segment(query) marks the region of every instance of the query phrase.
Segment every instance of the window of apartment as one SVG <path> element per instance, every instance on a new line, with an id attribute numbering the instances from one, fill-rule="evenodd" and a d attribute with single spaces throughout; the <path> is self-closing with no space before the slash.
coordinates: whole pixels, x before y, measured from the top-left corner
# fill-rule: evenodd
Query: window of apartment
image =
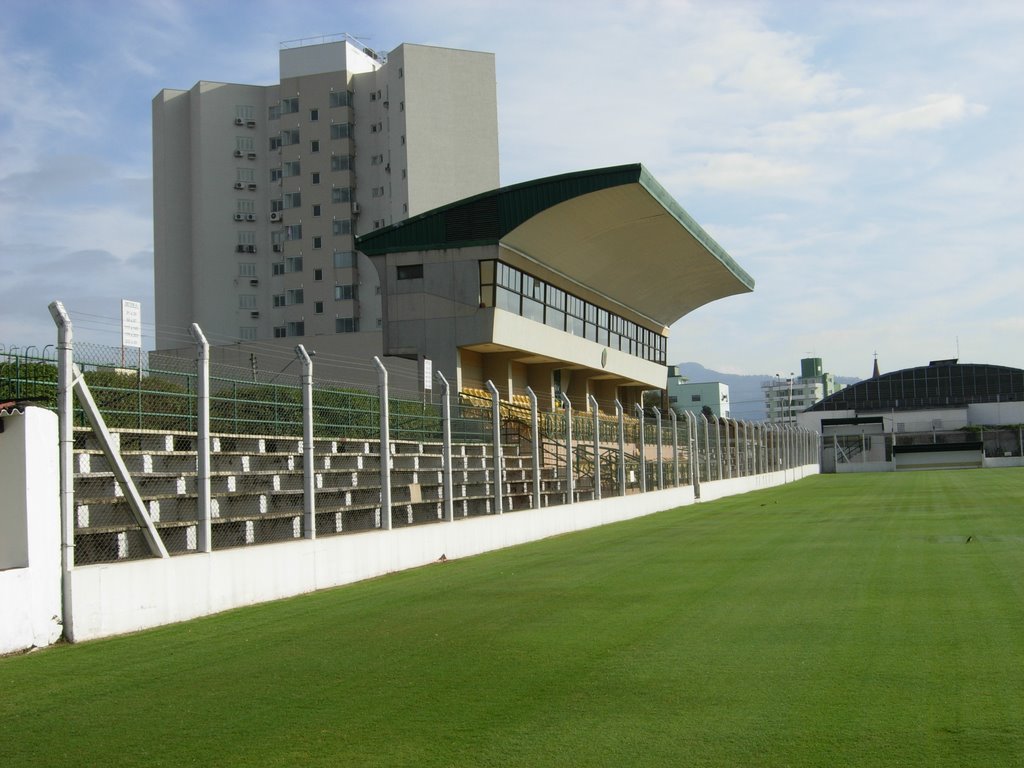
<path id="1" fill-rule="evenodd" d="M 311 140 L 310 145 L 310 153 L 318 153 L 320 150 L 320 140 Z"/>
<path id="2" fill-rule="evenodd" d="M 382 154 L 377 154 L 372 156 L 371 161 L 371 165 L 378 165 L 383 164 L 384 158 Z"/>
<path id="3" fill-rule="evenodd" d="M 256 183 L 256 169 L 251 167 L 249 168 L 236 168 L 236 180 L 240 182 L 251 183 Z"/>
<path id="4" fill-rule="evenodd" d="M 375 322 L 376 328 L 381 328 L 382 326 L 382 318 L 378 317 Z"/>
<path id="5" fill-rule="evenodd" d="M 373 229 L 377 229 L 385 227 L 385 219 L 375 219 L 373 222 Z"/>
<path id="6" fill-rule="evenodd" d="M 239 339 L 243 341 L 252 341 L 257 339 L 257 327 L 239 327 Z"/>
<path id="7" fill-rule="evenodd" d="M 273 334 L 274 338 L 284 338 L 287 334 L 287 330 L 285 326 L 275 326 L 273 329 Z"/>
<path id="8" fill-rule="evenodd" d="M 323 278 L 323 271 L 320 267 L 316 269 L 314 269 L 313 276 L 314 281 L 321 281 Z"/>
<path id="9" fill-rule="evenodd" d="M 255 141 L 253 136 L 249 135 L 250 136 L 235 136 L 235 149 L 239 151 L 250 152 L 255 150 Z"/>
<path id="10" fill-rule="evenodd" d="M 331 91 L 329 98 L 329 107 L 342 107 L 349 106 L 352 102 L 352 93 L 347 91 Z"/>
<path id="11" fill-rule="evenodd" d="M 375 124 L 371 124 L 371 133 L 376 133 L 380 131 L 380 123 L 373 123 Z"/>
<path id="12" fill-rule="evenodd" d="M 257 305 L 257 297 L 254 295 L 239 295 L 239 309 L 255 309 Z"/>
<path id="13" fill-rule="evenodd" d="M 347 187 L 333 187 L 331 191 L 331 203 L 337 203 L 350 202 L 351 198 L 351 190 Z"/>
<path id="14" fill-rule="evenodd" d="M 278 120 L 281 114 L 280 105 L 273 105 L 268 108 L 268 120 Z"/>
<path id="15" fill-rule="evenodd" d="M 283 210 L 283 201 L 279 198 L 275 198 L 270 201 L 270 208 L 271 212 L 279 212 Z"/>
<path id="16" fill-rule="evenodd" d="M 311 184 L 316 185 L 320 185 L 321 177 L 320 172 L 312 172 L 311 177 Z"/>
<path id="17" fill-rule="evenodd" d="M 396 271 L 396 277 L 398 280 L 415 279 L 423 278 L 423 264 L 413 264 L 411 265 L 407 265 L 397 266 Z"/>
<path id="18" fill-rule="evenodd" d="M 296 257 L 289 257 L 285 259 L 286 271 L 289 272 L 301 272 L 303 269 L 303 257 L 300 256 Z"/>
<path id="19" fill-rule="evenodd" d="M 309 116 L 309 120 L 312 122 L 318 121 L 319 117 L 319 110 L 314 108 L 310 110 Z"/>
<path id="20" fill-rule="evenodd" d="M 400 79 L 404 77 L 404 67 L 399 67 L 398 72 L 398 76 Z"/>
<path id="21" fill-rule="evenodd" d="M 373 102 L 377 100 L 379 92 L 371 92 L 370 95 L 370 101 Z"/>
<path id="22" fill-rule="evenodd" d="M 335 300 L 352 300 L 357 299 L 358 288 L 357 285 L 351 284 L 347 284 L 343 285 L 334 285 L 334 296 Z"/>
<path id="23" fill-rule="evenodd" d="M 287 161 L 282 164 L 282 173 L 283 177 L 292 177 L 300 175 L 301 171 L 301 165 L 299 161 Z"/>
<path id="24" fill-rule="evenodd" d="M 346 139 L 350 137 L 352 133 L 352 125 L 348 123 L 333 123 L 330 127 L 330 139 L 335 140 Z"/>
<path id="25" fill-rule="evenodd" d="M 272 275 L 277 276 L 285 274 L 285 265 L 283 261 L 272 263 Z"/>
<path id="26" fill-rule="evenodd" d="M 408 205 L 407 203 L 403 203 L 402 207 L 403 213 L 408 213 Z"/>
<path id="27" fill-rule="evenodd" d="M 286 299 L 285 294 L 274 294 L 272 297 L 272 304 L 274 308 L 280 307 L 284 307 L 286 304 Z"/>
<path id="28" fill-rule="evenodd" d="M 352 165 L 352 157 L 347 155 L 331 155 L 331 171 L 346 171 L 351 169 Z"/>
<path id="29" fill-rule="evenodd" d="M 403 100 L 401 101 L 400 102 L 400 111 L 403 112 L 404 112 L 405 108 L 404 100 Z"/>
<path id="30" fill-rule="evenodd" d="M 276 135 L 269 138 L 269 147 L 270 151 L 275 151 L 280 149 L 282 145 L 281 135 Z"/>
<path id="31" fill-rule="evenodd" d="M 384 196 L 384 186 L 378 187 L 372 187 L 372 197 L 376 198 Z"/>
<path id="32" fill-rule="evenodd" d="M 237 233 L 237 241 L 239 245 L 255 247 L 256 237 L 256 232 L 252 230 L 239 230 Z M 245 252 L 249 252 L 247 248 Z"/>
<path id="33" fill-rule="evenodd" d="M 255 119 L 256 115 L 255 107 L 250 105 L 236 105 L 235 110 L 236 118 L 247 121 Z"/>
<path id="34" fill-rule="evenodd" d="M 337 333 L 347 333 L 358 332 L 359 328 L 359 322 L 358 318 L 336 318 L 335 327 Z"/>
<path id="35" fill-rule="evenodd" d="M 298 321 L 296 322 L 287 322 L 287 336 L 304 336 L 304 321 Z"/>
<path id="36" fill-rule="evenodd" d="M 405 146 L 406 142 L 406 137 L 403 133 L 400 137 L 400 144 Z"/>
<path id="37" fill-rule="evenodd" d="M 241 213 L 255 213 L 255 200 L 249 199 L 236 199 L 236 212 Z"/>
<path id="38" fill-rule="evenodd" d="M 335 235 L 346 235 L 351 234 L 351 220 L 347 219 L 336 219 L 332 221 L 332 233 Z"/>
<path id="39" fill-rule="evenodd" d="M 401 172 L 401 177 L 403 180 L 407 178 L 407 169 L 402 167 Z"/>
<path id="40" fill-rule="evenodd" d="M 354 251 L 335 251 L 333 255 L 333 264 L 334 268 L 350 268 L 355 266 L 356 262 Z"/>
<path id="41" fill-rule="evenodd" d="M 286 291 L 286 301 L 288 305 L 302 304 L 304 300 L 304 289 L 290 289 Z"/>
<path id="42" fill-rule="evenodd" d="M 285 226 L 285 239 L 289 241 L 302 240 L 302 224 L 294 224 Z"/>
<path id="43" fill-rule="evenodd" d="M 272 184 L 278 182 L 282 179 L 283 171 L 282 167 L 270 168 L 270 180 Z"/>
<path id="44" fill-rule="evenodd" d="M 299 110 L 299 98 L 297 97 L 281 99 L 280 112 L 281 115 L 297 113 Z"/>
<path id="45" fill-rule="evenodd" d="M 256 263 L 239 263 L 239 277 L 248 278 L 255 278 L 257 274 Z"/>
<path id="46" fill-rule="evenodd" d="M 315 301 L 314 304 L 314 314 L 323 314 L 324 309 L 324 305 L 323 301 Z"/>
<path id="47" fill-rule="evenodd" d="M 312 236 L 312 249 L 322 249 L 322 236 Z M 314 214 L 319 216 L 319 213 Z M 318 206 L 314 206 L 315 209 Z"/>
<path id="48" fill-rule="evenodd" d="M 298 144 L 300 141 L 300 131 L 297 129 L 286 129 L 281 132 L 281 142 L 282 146 L 288 146 Z"/>
<path id="49" fill-rule="evenodd" d="M 296 208 L 301 206 L 301 192 L 290 192 L 288 193 L 284 193 L 283 198 L 283 205 L 284 209 Z"/>
<path id="50" fill-rule="evenodd" d="M 321 217 L 321 204 L 314 204 L 312 207 L 312 215 L 315 217 Z"/>
<path id="51" fill-rule="evenodd" d="M 691 401 L 694 402 L 700 402 L 701 400 L 701 395 L 699 394 L 695 394 L 691 395 Z"/>

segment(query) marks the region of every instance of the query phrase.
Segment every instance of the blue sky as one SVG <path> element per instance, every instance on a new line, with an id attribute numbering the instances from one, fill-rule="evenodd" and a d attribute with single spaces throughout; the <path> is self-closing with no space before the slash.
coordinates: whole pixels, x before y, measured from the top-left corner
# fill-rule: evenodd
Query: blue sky
<path id="1" fill-rule="evenodd" d="M 79 340 L 115 344 L 121 297 L 143 301 L 146 334 L 152 338 L 151 100 L 161 87 L 189 88 L 199 79 L 267 84 L 276 81 L 279 42 L 347 31 L 384 52 L 405 41 L 496 53 L 502 184 L 568 171 L 640 161 L 756 280 L 756 291 L 701 307 L 673 326 L 669 361 L 695 361 L 726 372 L 758 374 L 798 371 L 801 356 L 819 356 L 834 374 L 868 377 L 876 350 L 883 372 L 959 355 L 962 360 L 1024 367 L 1024 260 L 1018 254 L 1024 237 L 1024 4 L 1018 2 L 756 2 L 648 0 L 565 2 L 438 0 L 427 2 L 57 2 L 12 0 L 0 26 L 0 345 L 49 345 L 56 337 L 46 304 L 60 298 L 72 314 Z"/>

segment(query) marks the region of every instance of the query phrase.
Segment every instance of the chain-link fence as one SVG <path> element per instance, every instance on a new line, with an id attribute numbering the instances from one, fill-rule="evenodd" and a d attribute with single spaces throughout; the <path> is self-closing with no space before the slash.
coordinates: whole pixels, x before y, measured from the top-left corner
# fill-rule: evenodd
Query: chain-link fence
<path id="1" fill-rule="evenodd" d="M 494 443 L 494 411 L 490 394 L 479 389 L 449 394 L 447 400 L 437 392 L 389 391 L 383 378 L 376 388 L 315 379 L 299 357 L 272 373 L 221 362 L 77 342 L 70 353 L 77 371 L 73 407 L 74 563 L 81 565 L 200 551 L 441 521 L 655 490 L 756 472 L 750 454 L 753 437 L 737 423 L 646 411 L 620 414 L 560 407 L 539 413 L 524 394 L 498 402 L 498 443 Z M 45 350 L 0 349 L 0 401 L 29 402 L 59 410 L 58 383 L 61 359 L 53 345 Z M 387 402 L 387 440 L 381 439 L 382 405 Z"/>

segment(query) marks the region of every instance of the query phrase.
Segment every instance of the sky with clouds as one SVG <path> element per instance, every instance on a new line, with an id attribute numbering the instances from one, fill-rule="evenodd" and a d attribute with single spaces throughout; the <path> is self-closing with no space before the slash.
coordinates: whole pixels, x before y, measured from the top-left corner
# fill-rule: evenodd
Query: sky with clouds
<path id="1" fill-rule="evenodd" d="M 948 358 L 1024 367 L 1024 261 L 1018 252 L 1024 237 L 1024 7 L 1018 0 L 859 2 L 629 0 L 573 2 L 463 0 L 315 2 L 11 1 L 0 28 L 0 344 L 43 347 L 56 339 L 46 304 L 60 298 L 71 312 L 79 339 L 116 344 L 121 297 L 143 301 L 144 333 L 152 344 L 152 241 L 151 100 L 162 87 L 187 88 L 199 80 L 270 84 L 276 81 L 280 42 L 347 31 L 384 52 L 405 41 L 496 53 L 502 184 L 575 170 L 640 161 L 757 282 L 754 292 L 708 304 L 673 325 L 669 362 L 695 361 L 724 372 L 758 374 L 799 371 L 799 358 L 817 355 L 834 374 L 867 377 L 876 351 L 883 372 Z"/>

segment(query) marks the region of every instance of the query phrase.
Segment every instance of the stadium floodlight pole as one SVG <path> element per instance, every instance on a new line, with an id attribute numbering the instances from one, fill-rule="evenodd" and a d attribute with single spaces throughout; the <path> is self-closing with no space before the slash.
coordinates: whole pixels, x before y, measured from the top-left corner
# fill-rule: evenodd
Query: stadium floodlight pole
<path id="1" fill-rule="evenodd" d="M 567 493 L 567 503 L 571 504 L 575 501 L 574 488 L 574 470 L 572 424 L 572 406 L 571 402 L 564 392 L 559 392 L 560 399 L 565 409 L 566 417 L 566 471 Z"/>
<path id="2" fill-rule="evenodd" d="M 197 359 L 197 386 L 196 415 L 197 437 L 197 509 L 196 546 L 198 552 L 208 553 L 212 551 L 212 533 L 211 510 L 212 503 L 211 478 L 210 407 L 209 379 L 210 375 L 210 355 L 208 342 L 199 325 L 194 322 L 190 327 L 190 332 L 196 343 Z"/>
<path id="3" fill-rule="evenodd" d="M 453 522 L 454 516 L 453 481 L 450 397 L 450 386 L 448 381 L 438 369 L 435 374 L 440 386 L 442 431 L 442 470 L 444 521 Z"/>
<path id="4" fill-rule="evenodd" d="M 619 496 L 625 496 L 627 491 L 626 481 L 625 450 L 624 411 L 620 401 L 616 397 L 615 404 L 618 432 L 618 470 Z"/>
<path id="5" fill-rule="evenodd" d="M 678 427 L 678 416 L 675 408 L 669 408 L 670 417 L 672 422 L 673 463 L 674 470 L 673 475 L 673 481 L 674 487 L 680 486 L 679 467 Z"/>
<path id="6" fill-rule="evenodd" d="M 379 430 L 380 452 L 380 479 L 381 487 L 380 491 L 381 501 L 380 526 L 381 530 L 391 530 L 392 526 L 391 501 L 391 452 L 389 430 L 388 372 L 377 355 L 373 359 L 378 371 L 378 389 L 380 420 Z"/>
<path id="7" fill-rule="evenodd" d="M 503 462 L 501 440 L 500 409 L 500 392 L 490 379 L 485 382 L 485 386 L 491 396 L 493 454 L 493 467 L 492 478 L 494 485 L 494 513 L 503 514 L 503 477 L 502 466 Z"/>
<path id="8" fill-rule="evenodd" d="M 594 480 L 594 499 L 602 499 L 601 490 L 600 433 L 600 418 L 598 402 L 592 394 L 588 394 L 588 401 L 592 409 L 593 425 L 593 446 L 594 458 L 593 462 Z"/>
<path id="9" fill-rule="evenodd" d="M 527 386 L 526 393 L 530 402 L 531 418 L 531 429 L 532 447 L 531 452 L 533 509 L 541 508 L 541 481 L 540 458 L 540 443 L 541 439 L 539 427 L 538 399 L 531 387 Z"/>
<path id="10" fill-rule="evenodd" d="M 661 413 L 657 406 L 652 406 L 652 412 L 655 416 L 656 424 L 656 436 L 657 442 L 656 453 L 658 490 L 664 490 L 664 484 L 663 451 L 662 445 L 663 441 Z"/>
<path id="11" fill-rule="evenodd" d="M 641 404 L 636 403 L 635 408 L 637 412 L 639 420 L 639 460 L 641 493 L 645 493 L 647 489 L 646 476 L 646 463 L 645 456 L 646 452 L 645 435 L 644 410 Z"/>

